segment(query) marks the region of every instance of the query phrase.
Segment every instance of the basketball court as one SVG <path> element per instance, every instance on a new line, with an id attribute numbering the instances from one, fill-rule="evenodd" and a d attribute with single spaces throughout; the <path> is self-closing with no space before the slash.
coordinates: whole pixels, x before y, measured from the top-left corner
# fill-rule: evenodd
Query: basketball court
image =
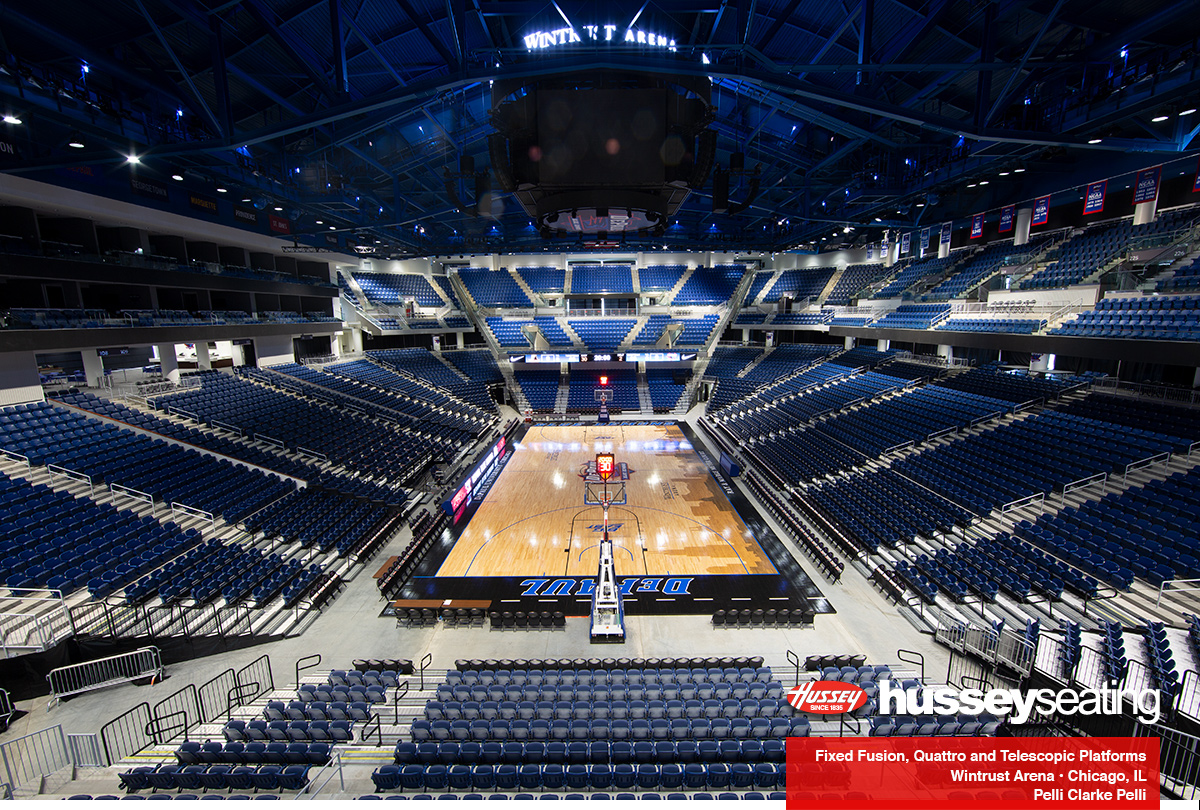
<path id="1" fill-rule="evenodd" d="M 775 566 L 679 427 L 673 424 L 628 425 L 616 421 L 608 424 L 579 426 L 533 425 L 515 447 L 509 460 L 435 575 L 441 577 L 513 576 L 591 576 L 597 573 L 602 507 L 584 504 L 584 472 L 597 453 L 613 452 L 625 483 L 626 503 L 609 508 L 609 525 L 616 565 L 622 576 L 653 576 L 777 574 Z"/>

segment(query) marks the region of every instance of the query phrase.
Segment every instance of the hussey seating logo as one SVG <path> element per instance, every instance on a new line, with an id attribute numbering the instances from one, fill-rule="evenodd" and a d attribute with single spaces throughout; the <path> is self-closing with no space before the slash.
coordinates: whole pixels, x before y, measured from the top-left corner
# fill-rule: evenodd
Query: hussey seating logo
<path id="1" fill-rule="evenodd" d="M 838 681 L 827 681 L 821 680 L 801 683 L 789 690 L 787 697 L 789 703 L 799 712 L 818 714 L 839 714 L 851 712 L 863 706 L 867 701 L 868 697 L 865 691 L 856 685 Z"/>

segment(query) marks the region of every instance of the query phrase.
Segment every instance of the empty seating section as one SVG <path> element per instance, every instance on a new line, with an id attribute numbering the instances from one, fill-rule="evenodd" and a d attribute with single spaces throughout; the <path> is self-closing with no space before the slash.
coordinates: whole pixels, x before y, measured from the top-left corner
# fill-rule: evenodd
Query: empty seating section
<path id="1" fill-rule="evenodd" d="M 1200 439 L 1200 420 L 1196 420 L 1196 410 L 1189 408 L 1169 405 L 1151 400 L 1094 393 L 1083 399 L 1065 403 L 1058 408 L 1060 412 L 1073 414 L 1116 424 L 1127 428 L 1145 430 L 1194 442 Z M 1176 447 L 1177 452 L 1187 452 L 1186 442 Z"/>
<path id="2" fill-rule="evenodd" d="M 860 327 L 867 326 L 875 317 L 869 314 L 835 314 L 828 322 L 830 326 L 839 326 Z"/>
<path id="3" fill-rule="evenodd" d="M 656 411 L 663 410 L 669 410 L 675 407 L 686 388 L 686 382 L 680 383 L 675 383 L 675 376 L 678 372 L 668 369 L 647 368 L 646 373 L 647 384 L 652 405 Z M 684 371 L 684 380 L 691 378 L 690 371 Z"/>
<path id="4" fill-rule="evenodd" d="M 764 350 L 760 347 L 737 347 L 719 346 L 714 351 L 709 362 L 704 371 L 704 376 L 721 380 L 735 377 L 744 368 L 761 355 Z"/>
<path id="5" fill-rule="evenodd" d="M 552 267 L 530 267 L 516 267 L 517 273 L 534 293 L 562 293 L 565 289 L 565 281 L 566 271 L 560 268 Z"/>
<path id="6" fill-rule="evenodd" d="M 572 265 L 571 294 L 633 293 L 632 271 L 630 265 Z"/>
<path id="7" fill-rule="evenodd" d="M 655 314 L 648 316 L 647 321 L 638 332 L 632 343 L 633 346 L 654 346 L 662 335 L 665 328 L 672 320 L 670 315 Z"/>
<path id="8" fill-rule="evenodd" d="M 784 296 L 798 301 L 819 296 L 835 271 L 831 266 L 788 270 L 783 271 L 763 298 L 764 302 L 775 302 Z"/>
<path id="9" fill-rule="evenodd" d="M 793 397 L 851 374 L 851 369 L 832 363 L 818 363 L 797 374 L 760 389 L 746 386 L 741 380 L 733 379 L 723 380 L 717 394 L 724 388 L 728 389 L 726 396 L 733 396 L 733 392 L 744 391 L 749 393 L 728 408 L 719 412 L 718 422 L 736 417 L 776 403 L 793 401 Z M 714 411 L 729 404 L 724 398 L 720 399 L 714 395 L 709 408 Z M 812 413 L 820 412 L 819 408 Z"/>
<path id="10" fill-rule="evenodd" d="M 207 430 L 173 422 L 156 415 L 133 410 L 124 405 L 101 399 L 90 393 L 82 393 L 72 390 L 53 393 L 54 399 L 67 405 L 94 413 L 116 421 L 120 421 L 142 430 L 166 436 L 175 440 L 295 477 L 306 479 L 320 475 L 319 470 L 311 464 L 213 434 Z"/>
<path id="11" fill-rule="evenodd" d="M 1200 290 L 1200 257 L 1184 265 L 1182 265 L 1174 270 L 1171 277 L 1163 279 L 1157 282 L 1156 289 L 1161 292 L 1168 292 L 1193 291 Z"/>
<path id="12" fill-rule="evenodd" d="M 786 484 L 793 485 L 814 480 L 836 471 L 849 469 L 862 464 L 866 459 L 818 430 L 810 429 L 786 434 L 757 443 L 748 449 L 749 454 L 764 468 L 770 471 Z"/>
<path id="13" fill-rule="evenodd" d="M 749 288 L 744 300 L 745 304 L 750 304 L 756 301 L 767 284 L 775 275 L 773 271 L 755 273 L 752 279 L 750 288 Z"/>
<path id="14" fill-rule="evenodd" d="M 703 345 L 707 342 L 719 319 L 717 314 L 703 316 L 699 318 L 673 318 L 673 322 L 682 324 L 683 328 L 676 338 L 674 345 L 679 346 Z"/>
<path id="15" fill-rule="evenodd" d="M 998 507 L 1033 495 L 1062 489 L 1063 485 L 1102 473 L 1124 468 L 1127 464 L 1171 450 L 1175 439 L 1142 431 L 1113 432 L 1111 423 L 1047 411 L 993 430 L 910 456 L 893 465 L 894 469 L 982 515 Z"/>
<path id="16" fill-rule="evenodd" d="M 867 287 L 882 280 L 891 273 L 891 268 L 885 266 L 881 263 L 848 265 L 844 270 L 824 303 L 831 306 L 847 306 L 862 291 Z"/>
<path id="17" fill-rule="evenodd" d="M 412 274 L 380 273 L 371 273 L 358 271 L 352 274 L 370 303 L 390 305 L 399 305 L 409 301 L 415 301 L 421 307 L 442 307 L 444 302 L 424 276 Z"/>
<path id="18" fill-rule="evenodd" d="M 573 345 L 573 341 L 559 323 L 556 317 L 550 316 L 535 316 L 534 323 L 550 346 L 561 347 L 568 347 Z"/>
<path id="19" fill-rule="evenodd" d="M 137 577 L 179 555 L 201 542 L 198 530 L 183 531 L 171 523 L 160 524 L 152 518 L 60 492 L 0 473 L 0 550 L 3 556 L 2 577 L 6 588 L 50 588 L 61 591 L 64 596 L 85 587 L 97 599 L 121 590 Z M 0 422 L 10 417 L 7 411 L 0 412 Z"/>
<path id="20" fill-rule="evenodd" d="M 282 762 L 291 764 L 271 764 L 231 766 L 222 764 L 181 766 L 170 764 L 151 766 L 139 766 L 120 774 L 121 787 L 127 791 L 126 799 L 198 799 L 225 798 L 219 794 L 205 793 L 202 797 L 195 793 L 178 792 L 174 794 L 151 792 L 148 797 L 137 795 L 136 791 L 147 789 L 184 791 L 229 790 L 246 792 L 230 794 L 229 798 L 250 799 L 253 791 L 255 799 L 277 799 L 283 790 L 299 792 L 306 790 L 310 783 L 309 772 L 311 765 L 298 763 L 283 751 L 273 753 L 270 762 L 274 763 L 276 755 Z M 116 796 L 98 796 L 99 800 Z M 258 791 L 275 791 L 275 793 L 258 793 Z M 290 746 L 279 743 L 284 750 Z M 77 795 L 70 798 L 80 798 L 85 796 Z"/>
<path id="21" fill-rule="evenodd" d="M 795 344 L 776 347 L 741 377 L 725 377 L 710 400 L 707 410 L 714 412 L 752 394 L 761 392 L 764 396 L 771 392 L 773 383 L 782 382 L 803 373 L 821 359 L 837 351 L 837 347 L 833 346 L 810 344 Z M 803 388 L 817 381 L 802 380 Z M 827 375 L 820 374 L 819 379 L 825 379 Z"/>
<path id="22" fill-rule="evenodd" d="M 443 356 L 473 381 L 482 384 L 490 384 L 503 382 L 503 376 L 491 351 L 484 349 L 474 349 L 476 350 L 444 351 Z"/>
<path id="23" fill-rule="evenodd" d="M 653 291 L 668 291 L 674 288 L 686 271 L 686 265 L 650 265 L 638 270 L 640 291 L 644 292 Z"/>
<path id="24" fill-rule="evenodd" d="M 1023 521 L 1016 529 L 1017 534 L 1074 563 L 1084 570 L 1116 587 L 1127 588 L 1132 574 L 1150 581 L 1156 587 L 1166 580 L 1200 578 L 1200 543 L 1196 532 L 1200 517 L 1200 473 L 1189 471 L 1117 494 L 1109 494 L 1099 501 L 1089 501 L 1077 508 L 1069 506 L 1052 515 L 1043 515 L 1033 525 Z"/>
<path id="25" fill-rule="evenodd" d="M 898 550 L 918 536 L 929 538 L 969 525 L 972 516 L 962 507 L 931 495 L 928 491 L 887 468 L 868 472 L 852 471 L 832 481 L 819 481 L 804 494 L 809 507 L 818 510 L 850 536 L 859 548 L 874 552 L 881 546 Z"/>
<path id="26" fill-rule="evenodd" d="M 817 326 L 825 324 L 832 319 L 832 312 L 791 312 L 787 313 L 779 313 L 774 316 L 772 320 L 772 325 L 800 325 Z"/>
<path id="27" fill-rule="evenodd" d="M 874 328 L 907 329 L 930 329 L 946 317 L 950 311 L 950 304 L 903 304 L 869 325 Z"/>
<path id="28" fill-rule="evenodd" d="M 319 567 L 305 567 L 299 559 L 285 560 L 280 554 L 266 554 L 261 550 L 215 540 L 211 540 L 139 580 L 125 590 L 126 602 L 133 604 L 157 597 L 166 605 L 188 599 L 198 604 L 221 597 L 229 604 L 248 599 L 262 607 L 299 579 L 311 584 L 322 571 Z"/>
<path id="29" fill-rule="evenodd" d="M 29 457 L 31 464 L 53 464 L 90 476 L 94 484 L 118 484 L 148 494 L 165 503 L 177 503 L 200 509 L 234 522 L 287 494 L 295 486 L 274 476 L 156 439 L 44 403 L 4 412 L 0 419 L 0 447 Z"/>
<path id="30" fill-rule="evenodd" d="M 527 349 L 532 347 L 521 328 L 531 322 L 527 320 L 508 320 L 498 316 L 488 316 L 485 320 L 487 327 L 493 334 L 498 344 L 504 348 L 518 348 Z"/>
<path id="31" fill-rule="evenodd" d="M 537 411 L 553 411 L 558 393 L 560 374 L 557 368 L 551 369 L 528 369 L 516 368 L 514 372 L 514 376 L 531 408 Z"/>
<path id="32" fill-rule="evenodd" d="M 254 515 L 245 522 L 246 531 L 253 533 L 260 531 L 268 538 L 276 538 L 289 543 L 297 543 L 304 548 L 314 547 L 323 553 L 336 550 L 341 557 L 357 551 L 360 547 L 390 523 L 395 512 L 386 505 L 372 503 L 315 486 L 311 486 L 296 492 Z"/>
<path id="33" fill-rule="evenodd" d="M 1034 239 L 1022 246 L 1014 246 L 1006 240 L 989 245 L 966 261 L 955 273 L 941 282 L 928 293 L 920 300 L 942 301 L 957 297 L 971 290 L 1005 266 L 1019 264 L 1028 256 L 1034 253 L 1045 239 Z"/>
<path id="34" fill-rule="evenodd" d="M 512 276 L 506 271 L 494 271 L 476 268 L 466 268 L 458 271 L 460 279 L 478 306 L 485 307 L 506 307 L 531 308 L 534 304 Z"/>
<path id="35" fill-rule="evenodd" d="M 594 413 L 599 409 L 599 403 L 595 401 L 594 391 L 599 385 L 599 372 L 583 371 L 576 369 L 570 372 L 569 393 L 567 409 L 571 412 Z M 640 407 L 635 369 L 611 369 L 604 372 L 609 378 L 608 387 L 612 392 L 612 398 L 609 402 L 609 409 L 614 410 L 630 410 L 637 411 Z"/>
<path id="36" fill-rule="evenodd" d="M 130 326 L 127 320 L 121 319 L 111 323 L 105 323 L 111 317 L 105 309 L 42 309 L 14 308 L 7 310 L 7 317 L 3 319 L 7 329 L 55 329 L 78 328 L 100 328 L 106 326 Z"/>
<path id="37" fill-rule="evenodd" d="M 248 742 L 189 741 L 181 744 L 175 752 L 176 762 L 182 767 L 197 765 L 238 765 L 266 763 L 283 764 L 287 763 L 320 765 L 329 764 L 336 743 L 330 742 Z M 274 701 L 289 719 L 295 714 L 303 717 L 303 713 L 295 708 L 307 706 L 295 700 L 286 707 L 281 701 Z M 313 721 L 320 722 L 323 717 L 311 717 Z M 318 734 L 322 728 L 316 727 Z M 301 731 L 298 725 L 296 731 Z"/>
<path id="38" fill-rule="evenodd" d="M 676 306 L 693 305 L 717 305 L 727 302 L 735 291 L 745 272 L 745 265 L 716 265 L 712 267 L 696 267 L 671 302 Z"/>
<path id="39" fill-rule="evenodd" d="M 405 481 L 420 471 L 431 458 L 448 456 L 455 443 L 472 438 L 472 434 L 462 429 L 438 426 L 436 435 L 431 435 L 432 425 L 422 422 L 407 428 L 397 424 L 385 426 L 362 415 L 300 399 L 279 390 L 221 373 L 206 374 L 203 388 L 155 398 L 152 403 L 157 409 L 166 406 L 193 414 L 206 421 L 218 421 L 241 428 L 248 437 L 280 442 L 293 451 L 307 450 L 321 453 L 336 463 L 389 480 Z M 267 372 L 252 369 L 246 372 L 267 380 Z"/>
<path id="40" fill-rule="evenodd" d="M 830 359 L 830 363 L 850 368 L 874 368 L 885 362 L 890 360 L 895 356 L 895 352 L 890 350 L 886 351 L 863 347 L 858 347 L 839 353 Z"/>
<path id="41" fill-rule="evenodd" d="M 754 311 L 746 311 L 744 310 L 739 312 L 734 324 L 741 325 L 754 325 L 764 323 L 767 317 L 765 313 Z"/>
<path id="42" fill-rule="evenodd" d="M 373 378 L 373 384 L 403 392 L 407 396 L 467 417 L 480 415 L 476 409 L 491 410 L 491 404 L 482 387 L 474 382 L 463 379 L 424 347 L 368 351 L 367 355 L 386 376 Z M 343 364 L 328 368 L 338 370 L 351 366 Z M 352 366 L 359 369 L 365 366 Z"/>
<path id="43" fill-rule="evenodd" d="M 469 382 L 464 380 L 449 367 L 428 350 L 423 348 L 407 348 L 376 351 L 369 352 L 368 356 L 385 364 L 404 375 L 414 377 L 433 386 L 455 394 L 462 390 L 477 388 Z"/>
<path id="44" fill-rule="evenodd" d="M 958 260 L 959 256 L 952 255 L 944 258 L 931 258 L 916 260 L 911 264 L 901 269 L 893 279 L 877 291 L 871 298 L 875 299 L 896 298 L 923 278 L 941 273 L 951 264 Z"/>
<path id="45" fill-rule="evenodd" d="M 1123 253 L 1126 248 L 1140 240 L 1170 234 L 1179 228 L 1189 226 L 1194 219 L 1195 208 L 1184 211 L 1172 211 L 1163 213 L 1150 223 L 1134 226 L 1130 218 L 1117 223 L 1103 223 L 1090 227 L 1066 241 L 1047 256 L 1050 264 L 1021 281 L 1021 289 L 1050 289 L 1066 287 L 1077 284 Z"/>
<path id="46" fill-rule="evenodd" d="M 590 350 L 594 353 L 611 353 L 615 352 L 636 324 L 636 319 L 612 319 L 591 318 L 587 319 L 569 319 L 568 324 Z"/>
<path id="47" fill-rule="evenodd" d="M 1020 318 L 976 318 L 952 317 L 937 325 L 937 330 L 968 332 L 1026 334 L 1032 334 L 1042 330 L 1046 325 L 1046 321 L 1042 319 Z"/>
<path id="48" fill-rule="evenodd" d="M 1144 297 L 1106 298 L 1097 303 L 1094 309 L 1079 313 L 1076 318 L 1050 330 L 1050 334 L 1086 337 L 1191 341 L 1200 340 L 1200 296 L 1192 295 L 1156 296 Z"/>
<path id="49" fill-rule="evenodd" d="M 873 372 L 820 379 L 815 385 L 811 384 L 795 395 L 791 395 L 786 386 L 777 386 L 762 397 L 756 395 L 722 413 L 718 421 L 740 439 L 749 440 L 781 430 L 785 430 L 844 407 L 903 387 L 907 384 L 905 380 Z M 794 380 L 814 380 L 815 376 L 806 372 Z M 823 369 L 815 374 L 824 376 L 827 370 Z"/>
<path id="50" fill-rule="evenodd" d="M 1056 399 L 1063 393 L 1081 384 L 1078 379 L 1035 378 L 1023 373 L 1002 371 L 999 366 L 989 365 L 944 378 L 936 383 L 942 387 L 977 394 L 982 396 L 1014 403 L 1025 403 L 1040 399 L 1049 400 Z"/>
<path id="51" fill-rule="evenodd" d="M 837 415 L 820 425 L 819 429 L 836 439 L 868 456 L 877 456 L 907 443 L 924 441 L 930 436 L 966 426 L 986 418 L 999 416 L 1011 410 L 1011 403 L 931 385 L 902 393 L 898 396 L 870 404 L 863 408 Z"/>
<path id="52" fill-rule="evenodd" d="M 351 411 L 364 412 L 374 417 L 394 422 L 406 429 L 418 430 L 415 419 L 422 419 L 451 436 L 459 434 L 462 439 L 480 433 L 492 417 L 484 414 L 492 408 L 485 392 L 480 386 L 459 389 L 458 397 L 471 399 L 470 403 L 461 402 L 425 381 L 401 374 L 386 365 L 387 351 L 369 353 L 369 357 L 378 361 L 359 360 L 326 366 L 323 372 L 289 363 L 267 370 L 246 371 L 246 377 L 328 402 Z M 304 380 L 312 386 L 296 387 L 286 377 Z"/>

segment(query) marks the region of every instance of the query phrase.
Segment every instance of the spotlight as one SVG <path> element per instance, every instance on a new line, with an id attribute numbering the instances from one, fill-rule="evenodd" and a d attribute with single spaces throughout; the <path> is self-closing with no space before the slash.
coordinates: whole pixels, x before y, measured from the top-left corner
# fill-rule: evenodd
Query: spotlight
<path id="1" fill-rule="evenodd" d="M 280 206 L 275 206 L 274 209 L 277 212 L 282 212 L 283 208 Z"/>
<path id="2" fill-rule="evenodd" d="M 182 174 L 178 172 L 171 174 L 172 179 L 178 182 L 183 182 L 184 178 Z"/>
<path id="3" fill-rule="evenodd" d="M 135 154 L 131 154 L 127 156 L 126 160 L 127 164 L 136 165 L 140 163 L 140 158 Z"/>
<path id="4" fill-rule="evenodd" d="M 1152 122 L 1157 123 L 1163 122 L 1168 120 L 1169 116 L 1164 113 L 1156 116 L 1151 119 Z"/>
<path id="5" fill-rule="evenodd" d="M 1184 110 L 1179 113 L 1179 117 L 1187 116 L 1195 113 L 1197 108 L 1189 108 Z"/>
<path id="6" fill-rule="evenodd" d="M 80 133 L 76 132 L 73 132 L 68 139 L 67 144 L 69 147 L 77 149 L 83 149 L 86 145 Z"/>
<path id="7" fill-rule="evenodd" d="M 227 188 L 218 186 L 215 190 L 219 193 L 227 193 Z"/>
<path id="8" fill-rule="evenodd" d="M 2 119 L 4 123 L 12 125 L 19 125 L 23 123 L 21 119 L 15 115 L 9 114 L 5 114 Z"/>
<path id="9" fill-rule="evenodd" d="M 1102 142 L 1102 138 L 1093 138 L 1088 140 L 1088 144 L 1093 145 L 1098 144 Z"/>

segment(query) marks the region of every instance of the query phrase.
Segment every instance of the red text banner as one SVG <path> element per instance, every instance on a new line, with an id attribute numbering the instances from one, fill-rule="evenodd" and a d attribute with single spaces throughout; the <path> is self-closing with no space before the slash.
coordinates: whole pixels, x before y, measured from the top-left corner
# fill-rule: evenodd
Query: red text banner
<path id="1" fill-rule="evenodd" d="M 1073 808 L 1077 810 L 1148 810 L 1159 807 L 1159 751 L 1157 738 L 971 738 L 967 737 L 843 738 L 788 738 L 786 785 L 788 810 L 878 810 L 956 810 L 960 808 L 1020 810 Z"/>

